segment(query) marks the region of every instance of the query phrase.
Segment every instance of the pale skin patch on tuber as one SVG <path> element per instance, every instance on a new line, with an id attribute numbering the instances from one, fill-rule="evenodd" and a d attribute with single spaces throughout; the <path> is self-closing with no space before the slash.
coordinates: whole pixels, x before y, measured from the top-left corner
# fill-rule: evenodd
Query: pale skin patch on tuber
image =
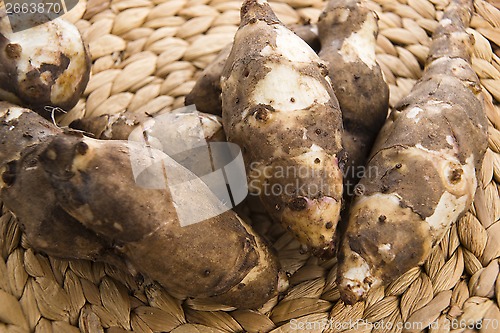
<path id="1" fill-rule="evenodd" d="M 303 75 L 302 73 L 286 64 L 278 64 L 271 62 L 264 65 L 270 70 L 264 78 L 258 82 L 254 89 L 251 99 L 253 104 L 269 104 L 278 112 L 288 112 L 307 109 L 314 104 L 324 104 L 330 101 L 330 96 L 324 85 L 314 78 Z"/>
<path id="2" fill-rule="evenodd" d="M 436 244 L 441 238 L 446 230 L 448 221 L 456 221 L 462 212 L 469 206 L 472 201 L 472 196 L 477 186 L 477 180 L 475 175 L 474 160 L 474 156 L 470 156 L 467 161 L 463 166 L 456 161 L 450 162 L 449 159 L 440 163 L 443 174 L 441 177 L 446 190 L 442 195 L 434 211 L 434 214 L 425 219 L 430 226 L 433 239 Z"/>
<path id="3" fill-rule="evenodd" d="M 415 107 L 408 111 L 408 112 L 406 116 L 409 118 L 414 119 L 417 124 L 420 120 L 421 119 L 417 116 L 423 111 L 423 109 L 419 107 Z"/>
<path id="4" fill-rule="evenodd" d="M 74 174 L 82 170 L 86 170 L 91 162 L 95 157 L 95 150 L 100 148 L 106 143 L 95 140 L 85 140 L 85 142 L 81 141 L 83 142 L 79 145 L 82 147 L 81 153 L 75 155 L 73 161 L 71 165 L 71 169 Z M 85 151 L 83 154 L 83 150 Z"/>
<path id="5" fill-rule="evenodd" d="M 448 221 L 456 221 L 460 215 L 467 207 L 468 202 L 470 202 L 470 198 L 467 194 L 460 197 L 453 195 L 448 192 L 444 192 L 438 204 L 435 209 L 434 214 L 426 219 L 426 221 L 429 225 L 431 229 L 431 233 L 433 234 L 433 238 L 437 242 L 441 239 L 445 232 L 447 227 Z"/>
<path id="6" fill-rule="evenodd" d="M 356 263 L 357 265 L 347 269 L 343 274 L 344 279 L 342 281 L 341 287 L 349 290 L 353 293 L 358 296 L 362 295 L 368 291 L 368 286 L 380 284 L 380 282 L 378 279 L 374 279 L 371 275 L 369 266 L 363 258 L 353 251 L 350 255 L 349 260 Z"/>
<path id="7" fill-rule="evenodd" d="M 375 50 L 375 35 L 373 32 L 378 30 L 376 20 L 374 19 L 367 19 L 363 24 L 360 30 L 354 32 L 346 39 L 343 42 L 339 52 L 342 56 L 345 62 L 356 62 L 360 60 L 371 69 L 376 65 Z"/>
<path id="8" fill-rule="evenodd" d="M 383 257 L 385 261 L 391 261 L 395 259 L 395 254 L 391 251 L 392 245 L 391 243 L 384 243 L 378 247 L 378 251 L 379 255 Z"/>
<path id="9" fill-rule="evenodd" d="M 275 29 L 276 37 L 276 46 L 274 47 L 270 45 L 265 46 L 260 53 L 261 55 L 265 57 L 277 54 L 286 59 L 292 62 L 304 62 L 302 63 L 320 62 L 316 54 L 308 45 L 305 41 L 300 38 L 296 38 L 297 36 L 287 28 L 281 25 L 276 25 L 272 27 Z"/>
<path id="10" fill-rule="evenodd" d="M 18 119 L 23 113 L 23 109 L 19 107 L 13 107 L 3 111 L 1 115 L 0 113 L 0 117 L 5 117 L 4 120 L 5 122 L 9 123 L 13 121 Z"/>
<path id="11" fill-rule="evenodd" d="M 217 56 L 210 65 L 204 69 L 190 93 L 185 97 L 185 105 L 195 104 L 198 110 L 204 112 L 218 115 L 222 115 L 221 88 L 220 80 L 222 74 L 223 68 L 231 50 L 232 44 L 228 44 Z M 274 26 L 275 31 L 281 35 L 277 37 L 278 50 L 283 48 L 289 59 L 307 59 L 315 56 L 309 49 L 305 50 L 302 42 L 294 40 L 295 38 L 289 38 L 290 32 L 280 26 Z M 320 47 L 318 36 L 317 26 L 313 25 L 307 25 L 297 24 L 290 26 L 290 29 L 315 50 L 319 51 Z M 268 45 L 263 47 L 261 55 L 265 56 L 266 52 L 271 53 L 277 47 Z M 253 25 L 251 30 L 260 25 L 258 21 Z M 244 27 L 241 30 L 248 28 Z"/>

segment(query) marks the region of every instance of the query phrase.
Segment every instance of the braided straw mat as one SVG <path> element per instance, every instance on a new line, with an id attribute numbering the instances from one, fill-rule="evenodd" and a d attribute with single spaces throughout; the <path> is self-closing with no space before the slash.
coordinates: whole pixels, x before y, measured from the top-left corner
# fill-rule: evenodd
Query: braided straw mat
<path id="1" fill-rule="evenodd" d="M 414 268 L 386 288 L 375 289 L 366 301 L 347 307 L 340 301 L 335 281 L 337 260 L 322 261 L 300 252 L 299 245 L 278 226 L 272 224 L 257 204 L 251 203 L 239 213 L 253 221 L 256 230 L 269 236 L 278 252 L 283 267 L 290 274 L 290 287 L 283 298 L 270 300 L 260 311 L 244 311 L 216 306 L 193 300 L 178 301 L 158 286 L 136 281 L 131 275 L 106 264 L 83 261 L 70 261 L 47 257 L 30 249 L 15 220 L 4 207 L 0 219 L 0 332 L 169 332 L 353 332 L 500 332 L 500 281 L 499 268 L 500 244 L 500 3 L 477 0 L 470 31 L 476 40 L 473 64 L 484 88 L 489 126 L 489 146 L 480 176 L 480 186 L 472 209 L 457 222 L 422 267 Z M 89 45 L 93 60 L 92 77 L 81 102 L 60 120 L 62 126 L 79 117 L 127 111 L 154 113 L 164 108 L 177 108 L 183 104 L 183 96 L 189 92 L 200 72 L 233 37 L 238 25 L 240 1 L 208 0 L 91 0 L 81 3 L 65 17 L 77 25 Z M 391 89 L 391 106 L 407 93 L 420 75 L 430 42 L 430 36 L 448 0 L 373 0 L 370 5 L 379 15 L 378 59 Z M 270 3 L 285 24 L 316 21 L 325 2 L 318 0 L 281 0 Z"/>

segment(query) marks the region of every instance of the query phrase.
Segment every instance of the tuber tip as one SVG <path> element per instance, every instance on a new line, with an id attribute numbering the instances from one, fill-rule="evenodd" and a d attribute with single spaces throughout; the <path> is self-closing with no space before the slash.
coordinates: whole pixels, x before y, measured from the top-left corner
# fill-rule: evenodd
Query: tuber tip
<path id="1" fill-rule="evenodd" d="M 369 291 L 373 288 L 376 281 L 372 275 L 368 264 L 357 252 L 350 252 L 348 260 L 342 260 L 343 264 L 339 267 L 338 276 L 338 286 L 341 299 L 347 304 L 351 305 L 357 302 L 365 299 Z"/>
<path id="2" fill-rule="evenodd" d="M 258 21 L 263 21 L 269 24 L 279 24 L 281 23 L 275 14 L 266 0 L 246 0 L 242 5 L 240 14 L 241 16 L 241 21 L 240 26 L 244 26 L 248 24 L 252 24 Z"/>
<path id="3" fill-rule="evenodd" d="M 362 282 L 357 280 L 344 279 L 339 282 L 339 288 L 340 296 L 342 300 L 345 304 L 352 305 L 360 301 L 365 299 L 368 292 L 371 288 L 368 284 Z"/>
<path id="4" fill-rule="evenodd" d="M 341 207 L 341 200 L 328 196 L 313 199 L 301 196 L 292 199 L 288 202 L 282 216 L 283 220 L 290 229 L 301 242 L 307 245 L 307 248 L 316 256 L 323 258 L 330 258 L 334 256 L 336 252 L 336 228 L 339 220 Z"/>

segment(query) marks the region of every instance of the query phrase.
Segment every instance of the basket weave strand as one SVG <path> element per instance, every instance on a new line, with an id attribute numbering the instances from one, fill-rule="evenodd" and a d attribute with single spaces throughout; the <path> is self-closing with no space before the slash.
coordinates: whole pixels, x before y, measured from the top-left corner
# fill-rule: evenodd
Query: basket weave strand
<path id="1" fill-rule="evenodd" d="M 500 328 L 500 279 L 499 270 L 500 244 L 500 51 L 500 11 L 498 2 L 477 0 L 469 32 L 475 37 L 473 67 L 483 84 L 486 110 L 489 121 L 489 146 L 479 178 L 480 185 L 473 207 L 451 229 L 423 266 L 410 270 L 387 287 L 374 290 L 365 301 L 347 307 L 340 301 L 336 283 L 336 260 L 321 261 L 301 252 L 299 244 L 278 226 L 271 223 L 258 204 L 251 202 L 239 212 L 244 218 L 252 220 L 256 229 L 273 240 L 283 267 L 290 275 L 290 288 L 282 299 L 272 299 L 260 311 L 236 310 L 196 300 L 177 300 L 160 287 L 137 281 L 128 273 L 102 263 L 63 260 L 44 256 L 32 250 L 13 217 L 4 206 L 0 209 L 0 332 L 172 332 L 178 333 L 263 332 L 451 332 L 497 332 Z M 63 126 L 75 119 L 109 113 L 133 112 L 153 114 L 166 108 L 173 109 L 183 105 L 183 96 L 189 92 L 202 69 L 207 66 L 221 49 L 231 42 L 238 25 L 241 1 L 209 0 L 91 0 L 80 2 L 65 18 L 77 24 L 89 46 L 93 61 L 92 76 L 83 97 L 75 108 L 58 120 Z M 390 88 L 391 106 L 408 93 L 422 73 L 422 66 L 429 50 L 430 37 L 448 0 L 371 0 L 368 5 L 379 14 L 380 32 L 377 43 L 377 57 Z M 316 21 L 325 3 L 320 0 L 280 0 L 270 2 L 279 18 L 287 24 Z M 464 326 L 474 322 L 478 323 L 475 328 Z"/>

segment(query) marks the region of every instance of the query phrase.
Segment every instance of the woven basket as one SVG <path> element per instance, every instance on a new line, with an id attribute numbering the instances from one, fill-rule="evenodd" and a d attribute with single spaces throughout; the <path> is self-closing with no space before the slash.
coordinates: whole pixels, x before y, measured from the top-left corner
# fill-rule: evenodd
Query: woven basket
<path id="1" fill-rule="evenodd" d="M 0 220 L 0 332 L 175 332 L 402 332 L 500 332 L 500 278 L 499 271 L 500 241 L 500 57 L 500 3 L 477 0 L 470 31 L 476 40 L 473 64 L 484 88 L 489 126 L 489 146 L 479 180 L 481 184 L 472 209 L 455 224 L 423 266 L 413 269 L 386 288 L 375 289 L 365 301 L 347 307 L 340 301 L 335 281 L 337 260 L 322 261 L 300 252 L 299 244 L 279 227 L 272 223 L 257 205 L 250 203 L 240 214 L 254 221 L 255 228 L 273 239 L 283 267 L 290 275 L 290 287 L 284 298 L 271 300 L 259 311 L 234 310 L 194 300 L 177 300 L 159 287 L 136 281 L 130 274 L 104 264 L 85 261 L 70 261 L 47 257 L 32 250 L 19 229 L 15 219 L 3 207 Z M 76 118 L 128 111 L 153 113 L 165 108 L 175 108 L 183 105 L 183 96 L 189 92 L 200 72 L 233 37 L 238 25 L 240 1 L 210 0 L 91 0 L 82 2 L 65 17 L 77 25 L 89 45 L 94 63 L 90 82 L 80 103 L 59 121 L 63 126 Z M 378 60 L 390 85 L 391 105 L 407 94 L 421 74 L 430 42 L 430 36 L 448 0 L 373 0 L 370 4 L 379 16 Z M 325 3 L 319 0 L 279 0 L 270 4 L 285 24 L 316 21 Z"/>

